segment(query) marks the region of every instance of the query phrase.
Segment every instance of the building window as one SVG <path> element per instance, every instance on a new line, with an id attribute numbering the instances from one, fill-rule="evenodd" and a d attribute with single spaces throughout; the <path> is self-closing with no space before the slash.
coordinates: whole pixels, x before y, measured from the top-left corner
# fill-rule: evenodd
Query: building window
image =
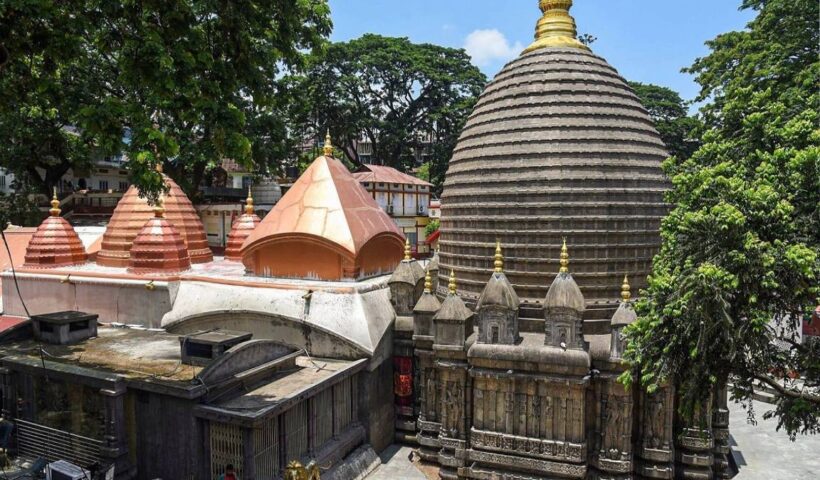
<path id="1" fill-rule="evenodd" d="M 124 192 L 125 191 L 129 188 L 129 186 L 128 182 L 122 181 L 120 181 L 119 184 L 119 190 Z"/>
<path id="2" fill-rule="evenodd" d="M 104 191 L 108 190 L 108 181 L 106 180 L 100 180 L 99 183 L 99 189 L 102 191 Z"/>

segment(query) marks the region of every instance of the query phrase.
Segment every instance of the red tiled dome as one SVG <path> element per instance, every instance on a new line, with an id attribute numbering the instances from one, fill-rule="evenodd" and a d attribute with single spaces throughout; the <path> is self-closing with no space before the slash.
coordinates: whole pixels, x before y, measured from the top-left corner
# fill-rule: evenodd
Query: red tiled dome
<path id="1" fill-rule="evenodd" d="M 250 190 L 249 191 L 245 208 L 245 213 L 239 217 L 234 221 L 230 232 L 228 236 L 228 240 L 224 255 L 225 259 L 233 261 L 242 261 L 241 249 L 245 241 L 251 233 L 261 221 L 260 217 L 254 213 L 253 201 Z"/>
<path id="2" fill-rule="evenodd" d="M 145 198 L 140 197 L 137 188 L 132 186 L 119 202 L 108 225 L 102 241 L 101 249 L 97 255 L 97 264 L 114 267 L 129 267 L 129 252 L 139 232 L 153 216 L 153 210 Z M 169 191 L 164 195 L 165 217 L 177 230 L 179 235 L 187 246 L 188 255 L 192 263 L 204 263 L 213 260 L 213 255 L 208 245 L 203 225 L 191 202 L 179 186 L 172 180 L 165 176 Z"/>
<path id="3" fill-rule="evenodd" d="M 156 207 L 155 216 L 146 222 L 134 240 L 130 252 L 130 258 L 128 268 L 129 272 L 140 274 L 170 274 L 179 273 L 190 268 L 191 262 L 185 242 L 174 226 L 163 216 L 164 212 L 162 207 Z"/>
<path id="4" fill-rule="evenodd" d="M 46 268 L 70 266 L 85 263 L 88 258 L 86 251 L 79 237 L 73 228 L 65 219 L 60 216 L 59 201 L 56 197 L 56 192 L 51 204 L 50 216 L 46 218 L 38 228 L 30 240 L 25 254 L 24 267 L 39 268 Z"/>

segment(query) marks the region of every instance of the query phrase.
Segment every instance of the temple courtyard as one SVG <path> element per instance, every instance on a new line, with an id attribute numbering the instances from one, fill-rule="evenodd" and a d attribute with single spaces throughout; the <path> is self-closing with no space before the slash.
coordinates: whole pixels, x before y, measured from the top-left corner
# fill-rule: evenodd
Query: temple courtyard
<path id="1" fill-rule="evenodd" d="M 755 401 L 754 406 L 756 414 L 757 425 L 752 425 L 747 422 L 747 412 L 739 404 L 729 403 L 730 415 L 732 453 L 740 470 L 734 480 L 769 480 L 773 479 L 806 480 L 815 479 L 820 468 L 820 437 L 814 436 L 798 437 L 793 443 L 784 432 L 776 430 L 776 420 L 763 420 L 762 415 L 771 407 L 764 403 Z M 413 453 L 413 449 L 407 446 L 393 445 L 380 454 L 382 463 L 366 480 L 420 480 L 435 479 L 436 468 L 420 463 Z"/>

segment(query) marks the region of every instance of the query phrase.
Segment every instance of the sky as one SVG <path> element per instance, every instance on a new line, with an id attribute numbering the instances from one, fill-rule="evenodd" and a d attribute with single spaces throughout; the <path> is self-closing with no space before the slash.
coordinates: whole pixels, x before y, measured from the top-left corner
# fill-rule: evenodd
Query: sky
<path id="1" fill-rule="evenodd" d="M 592 46 L 593 52 L 603 57 L 627 79 L 669 87 L 680 93 L 685 100 L 692 100 L 700 91 L 692 76 L 680 72 L 697 58 L 709 54 L 705 42 L 724 32 L 743 29 L 754 16 L 754 11 L 738 11 L 741 0 L 576 0 L 571 12 L 577 22 L 579 34 L 590 34 L 599 38 Z M 368 33 L 406 37 L 417 43 L 433 43 L 449 47 L 466 48 L 474 63 L 490 78 L 532 42 L 536 22 L 541 16 L 537 0 L 330 0 L 334 30 L 330 40 L 346 41 Z"/>

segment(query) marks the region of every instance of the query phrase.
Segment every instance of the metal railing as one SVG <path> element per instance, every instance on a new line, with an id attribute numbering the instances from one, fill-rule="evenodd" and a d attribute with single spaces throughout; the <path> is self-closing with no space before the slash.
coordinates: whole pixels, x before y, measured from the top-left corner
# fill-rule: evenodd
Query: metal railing
<path id="1" fill-rule="evenodd" d="M 99 461 L 103 442 L 98 440 L 70 433 L 65 431 L 52 428 L 32 422 L 16 419 L 19 455 L 27 457 L 42 457 L 49 461 L 54 461 L 62 459 L 81 466 L 89 466 Z"/>

